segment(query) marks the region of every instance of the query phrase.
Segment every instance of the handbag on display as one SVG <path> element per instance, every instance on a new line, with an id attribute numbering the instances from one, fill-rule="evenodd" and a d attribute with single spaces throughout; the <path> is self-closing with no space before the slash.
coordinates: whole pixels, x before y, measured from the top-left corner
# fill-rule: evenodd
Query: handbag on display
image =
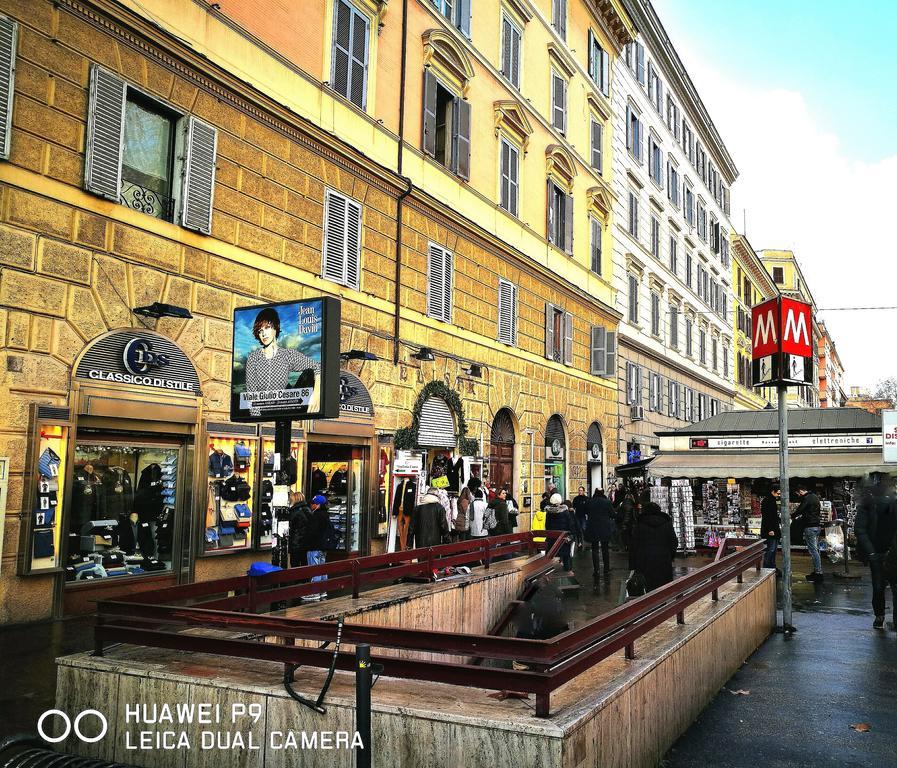
<path id="1" fill-rule="evenodd" d="M 251 492 L 251 487 L 243 478 L 233 475 L 221 484 L 220 490 L 220 494 L 222 498 L 228 501 L 246 501 L 250 498 Z"/>

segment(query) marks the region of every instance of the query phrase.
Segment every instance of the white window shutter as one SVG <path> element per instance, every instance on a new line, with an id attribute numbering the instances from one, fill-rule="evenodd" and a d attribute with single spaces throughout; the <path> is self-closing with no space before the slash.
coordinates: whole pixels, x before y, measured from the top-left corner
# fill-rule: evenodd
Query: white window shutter
<path id="1" fill-rule="evenodd" d="M 554 315 L 555 307 L 550 303 L 546 302 L 545 309 L 545 357 L 551 360 L 554 360 L 554 348 L 555 344 L 554 335 Z"/>
<path id="2" fill-rule="evenodd" d="M 214 184 L 217 138 L 217 130 L 203 121 L 191 116 L 187 121 L 186 153 L 183 178 L 181 224 L 186 228 L 210 235 L 214 192 Z"/>
<path id="3" fill-rule="evenodd" d="M 453 254 L 449 251 L 443 249 L 443 318 L 445 322 L 451 323 L 452 317 L 453 295 Z"/>
<path id="4" fill-rule="evenodd" d="M 510 309 L 511 331 L 511 344 L 516 346 L 518 342 L 518 287 L 514 284 L 510 284 Z"/>
<path id="5" fill-rule="evenodd" d="M 444 273 L 444 250 L 431 242 L 428 253 L 428 278 L 427 311 L 428 316 L 438 319 L 444 319 L 444 289 L 443 285 Z"/>
<path id="6" fill-rule="evenodd" d="M 590 367 L 592 375 L 601 376 L 605 375 L 606 355 L 607 350 L 606 345 L 607 330 L 602 326 L 592 326 L 591 332 Z"/>
<path id="7" fill-rule="evenodd" d="M 347 206 L 346 253 L 345 259 L 346 265 L 346 274 L 345 285 L 359 290 L 361 263 L 361 231 L 362 209 L 360 204 L 352 200 L 347 200 Z"/>
<path id="8" fill-rule="evenodd" d="M 616 332 L 608 330 L 606 336 L 606 359 L 603 376 L 611 378 L 616 377 Z"/>
<path id="9" fill-rule="evenodd" d="M 601 85 L 600 85 L 602 93 L 606 96 L 610 96 L 609 85 L 610 73 L 609 56 L 607 52 L 602 49 L 601 52 L 602 65 L 601 78 Z"/>
<path id="10" fill-rule="evenodd" d="M 94 65 L 91 70 L 90 85 L 90 101 L 87 130 L 85 173 L 85 188 L 89 191 L 108 199 L 118 202 L 120 197 L 125 105 L 126 101 L 126 85 L 124 81 L 104 68 Z"/>
<path id="11" fill-rule="evenodd" d="M 563 317 L 564 337 L 563 353 L 564 363 L 567 365 L 573 365 L 573 317 L 571 313 L 565 312 Z"/>
<path id="12" fill-rule="evenodd" d="M 564 246 L 566 254 L 573 255 L 573 250 L 574 221 L 573 214 L 573 195 L 564 195 Z"/>
<path id="13" fill-rule="evenodd" d="M 0 16 L 0 159 L 9 159 L 10 149 L 16 54 L 18 24 L 7 18 Z"/>

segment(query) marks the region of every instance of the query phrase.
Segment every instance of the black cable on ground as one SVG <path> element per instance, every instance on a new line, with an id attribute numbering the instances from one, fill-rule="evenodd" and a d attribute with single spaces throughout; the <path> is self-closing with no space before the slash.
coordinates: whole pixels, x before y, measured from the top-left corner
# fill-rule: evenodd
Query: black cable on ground
<path id="1" fill-rule="evenodd" d="M 331 684 L 334 675 L 341 643 L 341 636 L 344 619 L 339 617 L 337 627 L 337 633 L 331 663 L 326 680 L 316 700 L 306 698 L 294 690 L 290 681 L 292 674 L 300 665 L 290 665 L 290 669 L 284 673 L 284 686 L 286 691 L 294 700 L 318 713 L 324 714 L 326 710 L 322 705 L 327 692 Z M 325 647 L 330 643 L 328 641 L 320 647 Z"/>

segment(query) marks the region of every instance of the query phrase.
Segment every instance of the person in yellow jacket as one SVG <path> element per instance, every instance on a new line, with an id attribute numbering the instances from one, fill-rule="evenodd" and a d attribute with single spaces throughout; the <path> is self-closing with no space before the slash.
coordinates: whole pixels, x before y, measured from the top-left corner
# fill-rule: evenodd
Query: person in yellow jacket
<path id="1" fill-rule="evenodd" d="M 546 529 L 546 518 L 548 513 L 543 509 L 533 511 L 531 528 L 533 532 L 540 530 L 543 531 Z M 544 536 L 540 537 L 534 536 L 533 541 L 536 543 L 544 543 L 546 539 Z"/>

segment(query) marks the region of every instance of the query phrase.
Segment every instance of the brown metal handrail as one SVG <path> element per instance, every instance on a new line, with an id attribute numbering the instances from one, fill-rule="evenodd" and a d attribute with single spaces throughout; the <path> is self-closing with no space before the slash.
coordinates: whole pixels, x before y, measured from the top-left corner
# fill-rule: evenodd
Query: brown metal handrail
<path id="1" fill-rule="evenodd" d="M 741 583 L 743 571 L 755 565 L 759 572 L 764 545 L 760 540 L 727 540 L 721 544 L 720 553 L 732 545 L 745 547 L 583 625 L 548 640 L 537 640 L 344 623 L 342 637 L 346 643 L 366 643 L 380 647 L 506 661 L 513 659 L 531 665 L 531 670 L 513 670 L 463 663 L 402 659 L 381 655 L 374 659 L 385 667 L 382 675 L 478 687 L 516 690 L 536 694 L 536 715 L 548 716 L 552 691 L 622 648 L 628 658 L 635 658 L 634 641 L 675 614 L 679 623 L 685 623 L 685 609 L 707 594 L 718 600 L 718 587 L 734 578 Z M 100 602 L 96 635 L 97 653 L 102 654 L 105 642 L 121 642 L 282 662 L 291 665 L 329 666 L 332 656 L 330 651 L 281 644 L 299 639 L 333 640 L 336 622 L 258 615 L 214 608 L 214 601 L 194 607 L 121 600 Z M 186 628 L 221 628 L 251 634 L 261 639 L 211 637 L 180 632 Z M 521 543 L 518 533 L 480 544 L 492 553 Z M 535 566 L 556 554 L 566 537 L 550 530 L 546 534 L 556 540 Z M 342 652 L 336 661 L 339 669 L 353 669 L 353 655 Z M 256 587 L 255 600 L 265 603 L 282 593 L 282 589 L 259 593 Z M 351 577 L 363 580 L 362 557 L 352 566 Z M 290 569 L 305 572 L 302 576 L 317 575 L 316 569 Z M 266 585 L 284 583 L 283 576 L 269 579 Z M 377 562 L 390 566 L 394 561 L 379 555 Z M 188 585 L 191 598 L 197 594 L 196 585 Z M 425 565 L 436 561 L 431 552 Z M 460 543 L 446 546 L 462 551 Z M 282 639 L 276 645 L 264 638 Z M 522 536 L 532 541 L 531 531 Z"/>

